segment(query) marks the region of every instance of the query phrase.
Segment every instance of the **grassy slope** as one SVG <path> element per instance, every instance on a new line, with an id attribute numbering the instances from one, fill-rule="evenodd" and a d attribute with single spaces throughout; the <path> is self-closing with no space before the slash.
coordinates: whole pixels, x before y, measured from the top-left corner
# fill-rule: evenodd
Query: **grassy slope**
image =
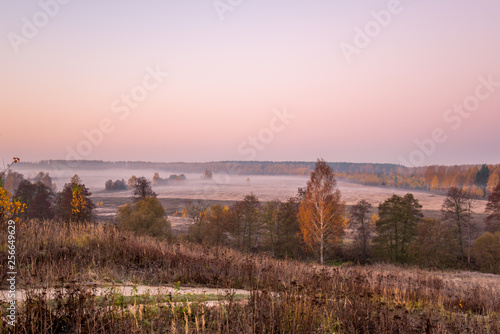
<path id="1" fill-rule="evenodd" d="M 80 326 L 83 332 L 116 331 L 126 328 L 133 332 L 143 332 L 145 325 L 160 329 L 164 326 L 177 326 L 175 331 L 188 326 L 190 332 L 203 323 L 208 332 L 399 332 L 500 332 L 500 280 L 498 276 L 463 272 L 435 272 L 389 265 L 377 265 L 362 267 L 333 268 L 291 261 L 279 261 L 266 256 L 246 255 L 230 249 L 217 249 L 185 244 L 173 244 L 120 232 L 114 228 L 101 225 L 68 225 L 55 222 L 33 223 L 18 228 L 17 239 L 18 287 L 56 285 L 66 282 L 110 281 L 149 284 L 176 283 L 230 288 L 243 288 L 255 291 L 247 304 L 235 303 L 210 310 L 197 305 L 190 311 L 176 307 L 151 310 L 138 322 L 136 315 L 122 312 L 121 321 L 115 322 L 116 313 L 103 302 L 85 298 L 85 288 L 77 286 L 75 294 L 80 298 L 65 297 L 57 312 L 43 302 L 43 296 L 34 296 L 19 316 L 19 321 L 24 324 L 53 325 Z M 4 248 L 6 237 L 2 229 L 0 247 Z M 6 263 L 6 252 L 0 252 L 0 261 Z M 6 274 L 3 270 L 0 274 L 1 282 L 6 282 Z"/>

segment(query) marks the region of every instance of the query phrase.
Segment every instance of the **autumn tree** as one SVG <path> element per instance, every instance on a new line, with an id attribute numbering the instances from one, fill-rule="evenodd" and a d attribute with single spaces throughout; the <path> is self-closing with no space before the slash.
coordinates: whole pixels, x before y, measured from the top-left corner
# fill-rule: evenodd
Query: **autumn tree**
<path id="1" fill-rule="evenodd" d="M 127 186 L 132 189 L 134 188 L 137 182 L 137 177 L 134 175 L 132 175 L 127 182 Z"/>
<path id="2" fill-rule="evenodd" d="M 137 178 L 134 185 L 133 186 L 133 193 L 132 200 L 135 202 L 139 202 L 137 201 L 143 200 L 149 197 L 155 197 L 158 195 L 152 190 L 151 186 L 151 182 L 144 177 L 140 177 L 138 178 Z"/>
<path id="3" fill-rule="evenodd" d="M 442 217 L 443 221 L 448 222 L 453 230 L 459 247 L 459 256 L 462 261 L 464 261 L 466 257 L 466 251 L 467 253 L 467 261 L 470 265 L 470 247 L 472 246 L 472 242 L 474 230 L 474 225 L 471 216 L 473 204 L 473 200 L 467 192 L 455 187 L 451 187 L 448 191 L 447 195 L 442 205 Z"/>
<path id="4" fill-rule="evenodd" d="M 340 241 L 344 233 L 344 218 L 345 206 L 341 199 L 341 194 L 337 187 L 333 169 L 323 160 L 319 159 L 316 164 L 315 169 L 312 171 L 310 179 L 307 183 L 304 200 L 300 204 L 298 217 L 301 231 L 305 242 L 310 248 L 315 250 L 319 253 L 320 263 L 323 264 L 325 252 L 334 244 Z"/>
<path id="5" fill-rule="evenodd" d="M 11 194 L 8 190 L 4 188 L 3 179 L 6 174 L 13 165 L 19 162 L 20 158 L 14 157 L 12 162 L 6 166 L 3 170 L 0 170 L 0 222 L 4 222 L 10 220 L 17 222 L 19 222 L 20 215 L 24 212 L 26 208 L 26 204 L 12 198 Z"/>
<path id="6" fill-rule="evenodd" d="M 364 263 L 367 261 L 369 254 L 368 254 L 370 238 L 371 238 L 371 231 L 370 220 L 368 216 L 371 207 L 372 207 L 370 203 L 363 199 L 363 200 L 358 201 L 355 205 L 351 207 L 350 212 L 352 227 L 356 229 L 356 242 L 360 250 L 360 254 L 361 262 Z"/>
<path id="7" fill-rule="evenodd" d="M 90 198 L 91 194 L 89 190 L 81 181 L 78 175 L 74 175 L 71 179 L 69 183 L 65 184 L 63 190 L 56 195 L 56 213 L 57 217 L 64 221 L 80 222 L 93 220 L 93 216 L 95 205 Z"/>
<path id="8" fill-rule="evenodd" d="M 491 194 L 488 198 L 488 202 L 487 203 L 485 212 L 489 215 L 485 218 L 486 228 L 487 231 L 493 233 L 500 230 L 500 181 L 493 190 Z"/>
<path id="9" fill-rule="evenodd" d="M 138 201 L 132 205 L 130 203 L 120 207 L 116 215 L 116 219 L 120 228 L 142 235 L 147 235 L 162 238 L 171 238 L 172 235 L 170 222 L 166 218 L 166 214 L 164 209 L 158 199 L 154 197 L 146 197 L 146 198 Z"/>
<path id="10" fill-rule="evenodd" d="M 21 215 L 26 209 L 26 204 L 18 200 L 12 198 L 10 192 L 3 188 L 3 187 L 0 181 L 0 222 L 5 222 L 9 220 L 13 220 L 16 222 L 18 222 Z"/>
<path id="11" fill-rule="evenodd" d="M 403 263 L 408 262 L 409 258 L 409 254 L 408 250 L 411 243 L 417 235 L 417 230 L 418 222 L 423 218 L 422 207 L 410 192 L 409 193 L 402 197 L 398 195 L 394 195 L 378 206 L 378 212 L 379 219 L 376 223 L 377 236 L 374 240 L 376 250 L 380 257 L 391 260 L 392 262 Z"/>
<path id="12" fill-rule="evenodd" d="M 26 204 L 26 209 L 22 215 L 23 219 L 37 219 L 41 220 L 54 218 L 55 214 L 54 207 L 54 201 L 55 195 L 49 187 L 40 181 L 33 183 L 24 179 L 18 187 L 14 197 L 19 201 Z"/>

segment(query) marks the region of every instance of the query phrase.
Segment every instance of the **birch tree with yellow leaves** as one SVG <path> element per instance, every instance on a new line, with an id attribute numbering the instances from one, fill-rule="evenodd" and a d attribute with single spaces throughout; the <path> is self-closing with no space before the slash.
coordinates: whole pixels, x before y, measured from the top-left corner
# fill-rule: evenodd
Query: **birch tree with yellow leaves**
<path id="1" fill-rule="evenodd" d="M 304 198 L 300 205 L 298 217 L 301 231 L 305 243 L 314 250 L 319 252 L 320 263 L 324 265 L 325 252 L 334 244 L 340 242 L 344 233 L 344 222 L 345 205 L 341 199 L 341 194 L 337 187 L 335 176 L 331 167 L 324 160 L 319 159 L 316 164 L 315 169 L 311 172 L 311 177 L 307 184 Z"/>

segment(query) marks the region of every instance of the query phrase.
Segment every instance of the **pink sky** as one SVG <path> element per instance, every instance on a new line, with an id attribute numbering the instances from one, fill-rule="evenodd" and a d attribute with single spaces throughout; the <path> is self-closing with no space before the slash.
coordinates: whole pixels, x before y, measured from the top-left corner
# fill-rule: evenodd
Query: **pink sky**
<path id="1" fill-rule="evenodd" d="M 211 1 L 188 3 L 178 0 L 160 4 L 154 1 L 124 3 L 117 0 L 101 3 L 74 0 L 62 5 L 53 0 L 0 3 L 0 31 L 4 37 L 0 41 L 0 107 L 2 119 L 0 130 L 0 156 L 7 161 L 15 155 L 26 161 L 65 159 L 70 151 L 86 148 L 80 156 L 85 159 L 171 161 L 256 160 L 314 160 L 319 157 L 332 161 L 401 163 L 419 149 L 415 142 L 430 139 L 434 129 L 441 128 L 447 139 L 436 144 L 432 152 L 424 156 L 421 164 L 499 163 L 500 86 L 496 88 L 455 130 L 443 117 L 448 109 L 474 95 L 481 77 L 500 81 L 500 2 L 495 0 L 469 1 L 399 1 L 398 12 L 391 14 L 390 22 L 348 61 L 341 50 L 342 43 L 354 45 L 355 27 L 363 29 L 374 19 L 371 13 L 389 9 L 391 1 L 375 1 L 353 4 L 329 1 L 245 1 L 219 16 Z M 113 112 L 112 103 L 141 86 L 151 67 L 170 73 L 126 116 Z M 12 34 L 23 37 L 24 18 L 33 23 L 44 6 L 55 10 L 36 34 L 13 48 Z M 285 108 L 295 117 L 267 137 L 275 112 Z M 102 121 L 110 121 L 112 129 L 90 144 L 83 131 L 94 132 Z M 252 145 L 249 136 L 257 137 L 260 150 Z"/>

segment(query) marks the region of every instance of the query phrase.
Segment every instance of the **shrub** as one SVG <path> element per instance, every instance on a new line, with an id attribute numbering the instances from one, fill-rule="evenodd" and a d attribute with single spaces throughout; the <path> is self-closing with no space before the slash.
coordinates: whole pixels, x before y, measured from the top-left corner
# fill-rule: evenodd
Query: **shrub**
<path id="1" fill-rule="evenodd" d="M 164 238 L 171 238 L 171 226 L 169 221 L 165 218 L 166 214 L 164 209 L 159 201 L 154 197 L 148 197 L 139 201 L 133 205 L 130 204 L 120 207 L 117 213 L 116 219 L 120 228 L 140 234 Z"/>
<path id="2" fill-rule="evenodd" d="M 493 233 L 487 232 L 485 233 L 474 242 L 473 249 L 473 255 L 476 261 L 479 266 L 481 271 L 497 274 L 500 274 L 500 231 Z"/>

